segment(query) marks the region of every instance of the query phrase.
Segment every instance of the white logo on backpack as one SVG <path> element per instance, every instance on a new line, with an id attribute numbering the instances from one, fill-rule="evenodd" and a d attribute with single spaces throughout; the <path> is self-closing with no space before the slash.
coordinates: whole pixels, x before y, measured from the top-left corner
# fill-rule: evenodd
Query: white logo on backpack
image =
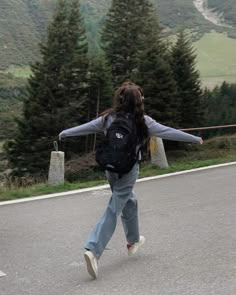
<path id="1" fill-rule="evenodd" d="M 123 137 L 123 135 L 119 133 L 116 133 L 116 137 L 120 139 L 124 138 Z"/>

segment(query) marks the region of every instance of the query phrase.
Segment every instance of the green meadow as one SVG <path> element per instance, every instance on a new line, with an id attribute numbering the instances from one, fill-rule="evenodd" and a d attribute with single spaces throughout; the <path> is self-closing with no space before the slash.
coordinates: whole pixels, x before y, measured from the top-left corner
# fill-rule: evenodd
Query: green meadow
<path id="1" fill-rule="evenodd" d="M 3 71 L 3 73 L 8 74 L 8 73 L 11 74 L 16 77 L 21 78 L 28 78 L 30 76 L 31 72 L 30 68 L 29 66 L 25 66 L 19 67 L 21 66 L 15 66 L 11 65 L 7 70 Z"/>
<path id="2" fill-rule="evenodd" d="M 192 45 L 196 49 L 197 59 L 197 68 L 199 69 L 203 85 L 212 88 L 216 85 L 220 85 L 224 81 L 231 83 L 236 83 L 236 39 L 229 38 L 226 34 L 214 32 L 210 32 L 212 33 L 207 33 L 199 40 Z M 30 66 L 19 67 L 15 66 L 11 66 L 3 72 L 8 73 L 12 73 L 15 77 L 28 78 L 30 75 Z M 173 35 L 170 40 L 174 40 Z"/>
<path id="3" fill-rule="evenodd" d="M 211 88 L 218 84 L 220 84 L 224 81 L 231 83 L 236 83 L 236 39 L 229 38 L 226 34 L 212 32 L 206 34 L 198 41 L 193 44 L 196 49 L 197 59 L 197 68 L 199 69 L 203 85 L 207 86 Z"/>

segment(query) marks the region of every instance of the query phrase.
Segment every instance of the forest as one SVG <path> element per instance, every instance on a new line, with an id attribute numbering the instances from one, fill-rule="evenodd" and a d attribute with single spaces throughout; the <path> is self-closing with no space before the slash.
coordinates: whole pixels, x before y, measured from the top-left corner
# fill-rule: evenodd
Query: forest
<path id="1" fill-rule="evenodd" d="M 0 84 L 0 100 L 1 140 L 5 140 L 4 149 L 12 175 L 19 177 L 30 174 L 39 177 L 45 176 L 48 169 L 50 153 L 53 141 L 58 139 L 58 133 L 64 129 L 85 123 L 94 118 L 105 109 L 111 106 L 114 90 L 125 81 L 134 81 L 143 87 L 145 98 L 145 111 L 160 123 L 179 128 L 188 128 L 235 123 L 236 111 L 236 103 L 235 99 L 236 87 L 225 82 L 211 91 L 202 88 L 199 73 L 196 67 L 196 56 L 189 33 L 182 30 L 178 30 L 176 42 L 170 44 L 162 38 L 162 30 L 155 7 L 149 0 L 135 0 L 139 4 L 134 11 L 132 1 L 118 1 L 114 0 L 111 7 L 108 11 L 101 34 L 101 53 L 95 58 L 89 55 L 89 44 L 86 32 L 86 26 L 77 0 L 66 1 L 59 0 L 54 14 L 47 30 L 47 38 L 39 44 L 40 58 L 31 65 L 31 74 L 26 86 L 20 77 L 17 81 L 9 74 L 5 82 Z M 99 138 L 92 136 L 87 136 L 80 139 L 72 139 L 65 143 L 67 151 L 67 162 L 77 154 L 86 154 L 93 151 Z M 6 101 L 12 101 L 10 108 Z M 209 132 L 208 137 L 214 135 Z"/>

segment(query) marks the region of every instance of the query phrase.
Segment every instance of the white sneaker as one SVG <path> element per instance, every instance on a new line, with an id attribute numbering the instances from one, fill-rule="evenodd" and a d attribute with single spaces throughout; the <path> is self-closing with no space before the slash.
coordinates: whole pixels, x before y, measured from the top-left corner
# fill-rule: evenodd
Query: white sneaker
<path id="1" fill-rule="evenodd" d="M 84 254 L 84 256 L 87 266 L 88 273 L 92 276 L 93 279 L 96 279 L 98 274 L 98 266 L 97 259 L 94 254 L 90 251 L 86 251 Z"/>
<path id="2" fill-rule="evenodd" d="M 140 238 L 139 242 L 137 242 L 133 244 L 127 244 L 128 251 L 128 255 L 131 256 L 135 254 L 138 250 L 145 242 L 145 240 L 146 240 L 144 236 L 140 236 Z"/>

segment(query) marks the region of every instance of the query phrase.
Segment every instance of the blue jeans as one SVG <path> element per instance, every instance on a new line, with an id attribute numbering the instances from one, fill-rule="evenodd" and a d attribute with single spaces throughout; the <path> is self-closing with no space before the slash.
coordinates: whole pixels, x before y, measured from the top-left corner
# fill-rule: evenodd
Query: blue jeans
<path id="1" fill-rule="evenodd" d="M 127 242 L 130 243 L 138 242 L 139 240 L 138 208 L 137 200 L 133 191 L 133 187 L 135 183 L 139 173 L 139 166 L 137 162 L 134 166 L 130 172 L 124 175 L 120 179 L 118 174 L 106 171 L 106 175 L 110 185 L 112 191 L 112 195 L 110 199 L 109 203 L 104 213 L 101 217 L 98 222 L 88 239 L 85 245 L 85 248 L 91 250 L 98 259 L 102 254 L 105 248 L 112 236 L 115 230 L 117 222 L 117 217 L 121 215 L 122 222 Z"/>

